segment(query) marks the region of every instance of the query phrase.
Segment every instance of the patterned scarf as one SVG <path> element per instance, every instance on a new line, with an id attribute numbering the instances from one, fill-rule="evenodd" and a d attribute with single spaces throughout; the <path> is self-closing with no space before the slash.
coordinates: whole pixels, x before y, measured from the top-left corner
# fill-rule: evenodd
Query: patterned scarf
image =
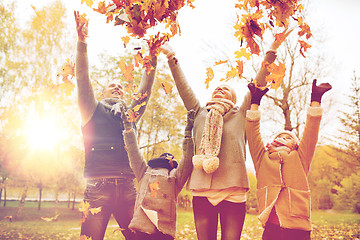
<path id="1" fill-rule="evenodd" d="M 193 164 L 195 168 L 202 169 L 208 173 L 212 173 L 216 171 L 219 165 L 219 160 L 217 156 L 220 152 L 221 140 L 223 129 L 223 117 L 229 110 L 233 108 L 234 104 L 232 101 L 225 99 L 217 99 L 211 101 L 207 103 L 206 107 L 208 111 L 205 122 L 205 124 L 202 135 L 201 143 L 199 149 L 201 154 L 193 156 Z"/>
<path id="2" fill-rule="evenodd" d="M 101 100 L 101 103 L 108 109 L 116 116 L 121 116 L 122 109 L 126 109 L 127 108 L 126 104 L 123 100 L 115 98 L 105 98 Z"/>
<path id="3" fill-rule="evenodd" d="M 282 151 L 286 151 L 285 152 L 289 153 L 294 150 L 296 150 L 296 144 L 295 146 L 289 142 L 285 140 L 282 138 L 277 138 L 272 142 L 267 144 L 266 146 L 267 152 L 268 150 L 270 154 L 271 153 Z"/>

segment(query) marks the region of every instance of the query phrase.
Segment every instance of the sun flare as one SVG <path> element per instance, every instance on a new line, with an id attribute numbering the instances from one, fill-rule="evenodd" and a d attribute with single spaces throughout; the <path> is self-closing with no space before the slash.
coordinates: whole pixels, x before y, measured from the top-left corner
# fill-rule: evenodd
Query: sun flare
<path id="1" fill-rule="evenodd" d="M 29 147 L 33 150 L 53 150 L 58 145 L 59 141 L 62 137 L 61 128 L 58 123 L 57 119 L 50 113 L 47 115 L 40 116 L 37 112 L 32 109 L 28 113 L 27 122 L 24 130 L 28 140 Z"/>

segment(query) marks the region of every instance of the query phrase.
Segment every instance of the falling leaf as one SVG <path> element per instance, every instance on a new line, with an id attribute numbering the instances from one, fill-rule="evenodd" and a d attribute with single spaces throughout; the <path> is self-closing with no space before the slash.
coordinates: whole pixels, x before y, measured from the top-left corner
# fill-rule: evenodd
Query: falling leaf
<path id="1" fill-rule="evenodd" d="M 238 61 L 240 60 L 236 61 L 237 63 L 237 70 L 239 78 L 241 78 L 243 73 L 243 61 Z"/>
<path id="2" fill-rule="evenodd" d="M 103 207 L 99 207 L 95 208 L 90 208 L 89 211 L 90 211 L 92 215 L 94 215 L 100 212 L 101 212 L 102 208 Z"/>
<path id="3" fill-rule="evenodd" d="M 267 82 L 270 83 L 270 88 L 277 90 L 280 86 L 282 82 L 285 75 L 285 69 L 286 71 L 285 64 L 281 63 L 278 64 L 280 65 L 275 65 L 277 64 L 273 63 L 269 65 L 268 64 L 267 68 L 270 73 L 271 74 L 267 76 L 266 79 Z"/>
<path id="4" fill-rule="evenodd" d="M 121 60 L 119 64 L 119 66 L 125 78 L 128 82 L 132 81 L 134 77 L 132 73 L 134 70 L 134 66 L 132 64 L 126 65 L 126 64 L 124 60 Z"/>
<path id="5" fill-rule="evenodd" d="M 154 198 L 156 198 L 157 194 L 157 192 L 160 188 L 159 187 L 159 181 L 157 180 L 155 181 L 154 182 L 149 184 L 150 189 L 151 193 L 151 197 Z"/>
<path id="6" fill-rule="evenodd" d="M 167 95 L 170 95 L 172 91 L 173 86 L 168 82 L 161 82 L 161 85 Z"/>
<path id="7" fill-rule="evenodd" d="M 251 53 L 248 53 L 246 49 L 247 48 L 241 48 L 240 51 L 235 51 L 235 58 L 239 59 L 243 57 L 244 57 L 248 60 L 250 60 L 251 56 Z"/>
<path id="8" fill-rule="evenodd" d="M 310 49 L 311 45 L 310 45 L 304 41 L 299 40 L 298 42 L 300 43 L 300 51 L 301 55 L 305 58 L 305 56 L 304 52 L 306 52 L 309 47 Z"/>
<path id="9" fill-rule="evenodd" d="M 222 60 L 215 62 L 214 66 L 215 65 L 220 65 L 228 62 L 228 60 Z"/>
<path id="10" fill-rule="evenodd" d="M 213 68 L 208 67 L 206 70 L 206 81 L 205 79 L 206 89 L 210 88 L 209 87 L 209 85 L 210 81 L 214 78 L 214 73 L 212 69 Z"/>
<path id="11" fill-rule="evenodd" d="M 142 106 L 146 106 L 147 103 L 145 101 L 143 102 L 142 103 L 137 105 L 132 108 L 134 112 L 139 112 L 139 111 Z"/>
<path id="12" fill-rule="evenodd" d="M 127 118 L 128 122 L 136 122 L 138 118 L 140 115 L 138 112 L 134 111 L 131 109 L 130 108 L 127 112 Z"/>
<path id="13" fill-rule="evenodd" d="M 122 39 L 122 40 L 124 44 L 124 47 L 126 47 L 130 40 L 130 37 L 129 36 L 125 36 L 120 38 Z"/>
<path id="14" fill-rule="evenodd" d="M 139 67 L 140 63 L 142 66 L 144 63 L 144 61 L 142 55 L 140 51 L 138 51 L 134 58 L 135 66 L 135 67 Z"/>
<path id="15" fill-rule="evenodd" d="M 81 0 L 81 4 L 83 4 L 85 2 L 88 7 L 91 7 L 93 4 L 93 0 Z"/>
<path id="16" fill-rule="evenodd" d="M 222 81 L 226 81 L 226 82 L 235 77 L 237 77 L 235 76 L 239 73 L 238 72 L 236 68 L 233 68 L 226 73 L 226 78 L 223 78 L 219 80 Z"/>
<path id="17" fill-rule="evenodd" d="M 62 80 L 65 81 L 70 79 L 74 77 L 75 77 L 75 63 L 68 58 L 58 74 L 58 76 L 62 76 Z"/>

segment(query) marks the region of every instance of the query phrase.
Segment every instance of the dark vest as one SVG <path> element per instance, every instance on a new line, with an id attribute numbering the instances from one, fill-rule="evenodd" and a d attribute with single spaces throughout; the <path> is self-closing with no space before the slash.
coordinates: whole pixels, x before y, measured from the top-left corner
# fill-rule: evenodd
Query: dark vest
<path id="1" fill-rule="evenodd" d="M 103 104 L 99 102 L 95 111 L 90 121 L 84 126 L 82 128 L 85 150 L 85 160 L 84 177 L 87 178 L 120 177 L 125 177 L 134 178 L 134 175 L 130 166 L 128 156 L 124 146 L 124 142 L 122 133 L 124 129 L 121 118 L 110 112 Z"/>

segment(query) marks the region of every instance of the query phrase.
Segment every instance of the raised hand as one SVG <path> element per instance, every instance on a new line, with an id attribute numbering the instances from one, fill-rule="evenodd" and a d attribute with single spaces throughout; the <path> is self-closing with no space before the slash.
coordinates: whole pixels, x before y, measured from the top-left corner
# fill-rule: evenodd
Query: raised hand
<path id="1" fill-rule="evenodd" d="M 169 58 L 175 55 L 175 53 L 171 46 L 166 42 L 166 43 L 161 46 L 160 49 L 166 56 L 168 58 Z"/>
<path id="2" fill-rule="evenodd" d="M 88 37 L 88 21 L 84 16 L 80 15 L 78 11 L 74 11 L 74 15 L 76 24 L 76 28 L 78 35 L 78 40 L 82 42 L 85 42 L 87 37 Z"/>
<path id="3" fill-rule="evenodd" d="M 333 87 L 328 83 L 322 83 L 319 85 L 317 85 L 317 79 L 315 79 L 313 80 L 312 89 L 311 98 L 311 102 L 315 101 L 321 103 L 321 99 L 323 94 L 331 89 Z"/>
<path id="4" fill-rule="evenodd" d="M 262 89 L 256 87 L 254 83 L 250 83 L 249 82 L 248 87 L 251 93 L 251 104 L 255 104 L 260 105 L 260 102 L 262 98 L 266 93 L 269 89 L 267 88 L 263 89 L 265 90 L 260 90 Z"/>
<path id="5" fill-rule="evenodd" d="M 192 130 L 195 118 L 195 111 L 192 109 L 188 111 L 187 114 L 187 124 L 185 128 L 185 131 L 190 131 Z"/>
<path id="6" fill-rule="evenodd" d="M 125 130 L 129 130 L 132 128 L 132 124 L 133 123 L 129 122 L 128 118 L 127 109 L 124 107 L 122 107 L 121 110 L 121 118 L 123 122 L 124 128 Z"/>

